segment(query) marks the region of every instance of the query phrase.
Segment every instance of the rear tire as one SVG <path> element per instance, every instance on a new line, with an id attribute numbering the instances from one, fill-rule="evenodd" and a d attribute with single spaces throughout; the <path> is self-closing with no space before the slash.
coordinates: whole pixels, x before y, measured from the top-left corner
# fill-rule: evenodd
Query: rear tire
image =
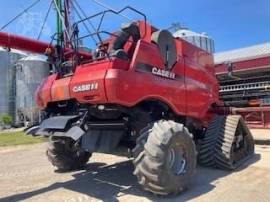
<path id="1" fill-rule="evenodd" d="M 137 144 L 133 151 L 135 159 L 133 161 L 135 168 L 134 174 L 137 176 L 139 184 L 145 189 L 155 194 L 161 195 L 176 194 L 188 188 L 196 168 L 196 151 L 192 136 L 186 128 L 181 124 L 176 123 L 172 121 L 159 121 L 143 129 L 140 136 L 137 141 Z"/>
<path id="2" fill-rule="evenodd" d="M 88 161 L 91 156 L 91 153 L 86 152 L 75 146 L 75 142 L 70 138 L 60 137 L 50 136 L 47 151 L 46 153 L 49 160 L 52 164 L 53 166 L 57 167 L 59 171 L 68 171 L 78 169 L 83 167 Z"/>

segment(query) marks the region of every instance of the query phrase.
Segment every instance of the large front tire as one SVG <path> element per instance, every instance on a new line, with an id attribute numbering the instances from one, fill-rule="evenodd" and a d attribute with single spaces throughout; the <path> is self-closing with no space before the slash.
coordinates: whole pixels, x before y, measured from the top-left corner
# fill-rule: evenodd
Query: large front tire
<path id="1" fill-rule="evenodd" d="M 49 160 L 52 164 L 53 166 L 57 167 L 59 171 L 69 171 L 81 168 L 86 164 L 91 156 L 91 153 L 86 152 L 81 150 L 80 148 L 76 147 L 75 143 L 71 138 L 59 137 L 51 136 L 49 139 L 47 151 L 46 153 Z"/>
<path id="2" fill-rule="evenodd" d="M 134 174 L 137 176 L 139 184 L 145 189 L 155 194 L 162 195 L 175 194 L 187 189 L 193 177 L 196 167 L 196 148 L 191 135 L 187 129 L 181 124 L 176 123 L 172 121 L 159 121 L 147 127 L 141 131 L 141 134 L 137 141 L 137 144 L 133 151 L 134 157 L 135 157 L 133 162 L 135 167 Z"/>

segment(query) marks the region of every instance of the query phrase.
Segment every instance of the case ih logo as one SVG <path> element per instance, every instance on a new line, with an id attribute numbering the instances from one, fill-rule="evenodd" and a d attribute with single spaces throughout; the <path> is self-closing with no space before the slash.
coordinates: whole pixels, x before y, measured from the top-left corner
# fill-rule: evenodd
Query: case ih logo
<path id="1" fill-rule="evenodd" d="M 136 66 L 136 71 L 148 73 L 151 73 L 157 76 L 173 80 L 182 80 L 182 78 L 181 76 L 174 73 L 174 72 L 158 68 L 158 67 L 143 63 L 138 63 Z"/>
<path id="2" fill-rule="evenodd" d="M 175 79 L 176 77 L 175 73 L 165 70 L 160 69 L 156 67 L 153 67 L 152 69 L 152 73 L 159 76 L 164 77 L 171 79 Z"/>
<path id="3" fill-rule="evenodd" d="M 73 92 L 78 93 L 76 92 L 81 92 L 88 91 L 97 90 L 98 88 L 98 83 L 90 83 L 92 84 L 87 84 L 76 86 L 73 87 Z"/>

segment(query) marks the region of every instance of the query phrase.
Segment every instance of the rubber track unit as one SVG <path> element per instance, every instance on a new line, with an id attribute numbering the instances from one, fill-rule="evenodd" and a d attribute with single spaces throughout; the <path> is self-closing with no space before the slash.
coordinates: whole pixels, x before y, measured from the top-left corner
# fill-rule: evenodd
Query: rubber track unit
<path id="1" fill-rule="evenodd" d="M 242 117 L 237 115 L 230 115 L 228 116 L 218 116 L 214 118 L 206 132 L 205 137 L 202 141 L 199 146 L 199 151 L 198 160 L 200 164 L 211 167 L 214 167 L 227 170 L 231 170 L 235 169 L 241 165 L 245 161 L 251 157 L 254 152 L 254 141 L 252 136 Z M 236 147 L 236 140 L 239 135 L 243 137 L 240 143 L 242 145 Z"/>
<path id="2" fill-rule="evenodd" d="M 74 146 L 74 142 L 72 139 L 68 138 L 62 138 L 51 136 L 50 135 L 47 151 L 46 153 L 49 160 L 52 164 L 52 165 L 57 167 L 60 171 L 68 171 L 78 169 L 83 167 L 88 161 L 92 154 L 81 150 Z"/>
<path id="3" fill-rule="evenodd" d="M 134 158 L 133 162 L 135 167 L 134 174 L 138 179 L 138 183 L 146 190 L 158 195 L 162 195 L 175 194 L 188 188 L 194 174 L 196 167 L 196 149 L 192 137 L 187 128 L 186 128 L 181 124 L 176 123 L 172 121 L 160 121 L 149 125 L 140 132 L 140 136 L 137 140 L 136 146 L 133 150 L 133 154 Z M 168 151 L 175 141 L 181 142 L 185 146 L 187 162 L 187 169 L 185 173 L 177 176 L 168 168 Z"/>

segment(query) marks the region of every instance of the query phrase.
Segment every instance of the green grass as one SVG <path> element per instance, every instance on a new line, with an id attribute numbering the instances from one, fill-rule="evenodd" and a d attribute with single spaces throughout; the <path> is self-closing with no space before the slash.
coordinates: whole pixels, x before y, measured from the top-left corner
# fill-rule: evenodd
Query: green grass
<path id="1" fill-rule="evenodd" d="M 7 133 L 0 133 L 0 147 L 9 146 L 22 145 L 33 144 L 45 142 L 45 138 L 39 137 L 34 137 L 26 135 L 22 132 L 11 132 Z"/>

